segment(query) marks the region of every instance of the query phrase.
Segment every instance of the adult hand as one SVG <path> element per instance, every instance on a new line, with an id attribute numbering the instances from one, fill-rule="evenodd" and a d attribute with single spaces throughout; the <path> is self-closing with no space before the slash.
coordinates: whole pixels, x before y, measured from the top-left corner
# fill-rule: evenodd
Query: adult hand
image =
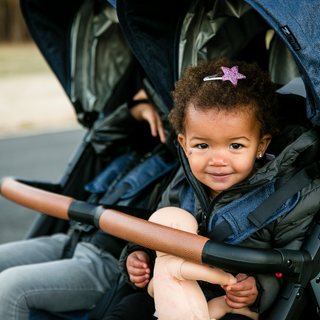
<path id="1" fill-rule="evenodd" d="M 235 278 L 237 279 L 237 283 L 232 285 L 226 286 L 221 286 L 226 292 L 225 300 L 228 306 L 232 308 L 239 309 L 237 308 L 247 307 L 251 305 L 256 301 L 258 294 L 257 286 L 256 285 L 256 281 L 254 277 L 245 274 L 239 273 Z"/>
<path id="2" fill-rule="evenodd" d="M 141 102 L 130 109 L 131 114 L 136 120 L 141 121 L 146 121 L 149 123 L 152 136 L 156 137 L 159 133 L 160 142 L 165 143 L 166 136 L 164 131 L 162 122 L 158 113 L 149 101 L 145 92 L 142 88 L 133 98 L 133 100 L 145 100 L 145 102 Z"/>
<path id="3" fill-rule="evenodd" d="M 147 253 L 143 251 L 135 251 L 128 255 L 128 257 L 126 263 L 127 270 L 129 275 L 130 281 L 135 284 L 136 287 L 142 288 L 146 286 L 148 284 L 150 276 L 150 272 L 149 263 L 150 259 Z"/>

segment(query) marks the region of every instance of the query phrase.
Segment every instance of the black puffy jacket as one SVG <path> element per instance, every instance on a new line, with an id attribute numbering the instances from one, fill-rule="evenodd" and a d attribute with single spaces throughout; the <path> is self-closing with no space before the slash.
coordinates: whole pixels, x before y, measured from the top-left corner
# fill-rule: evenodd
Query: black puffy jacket
<path id="1" fill-rule="evenodd" d="M 287 101 L 287 107 L 282 109 L 285 114 L 289 109 L 293 113 L 288 116 L 282 132 L 270 145 L 267 152 L 276 155 L 275 159 L 271 161 L 257 162 L 258 171 L 247 181 L 238 184 L 221 193 L 214 199 L 210 200 L 204 186 L 199 188 L 193 175 L 183 152 L 181 154 L 182 167 L 177 174 L 163 195 L 159 207 L 179 206 L 179 199 L 188 184 L 188 180 L 193 187 L 196 201 L 195 214 L 199 221 L 207 221 L 217 210 L 238 198 L 258 185 L 270 181 L 276 177 L 280 177 L 297 167 L 302 167 L 316 160 L 320 142 L 319 128 L 314 126 L 303 117 L 299 117 L 301 105 L 300 99 L 290 97 Z M 253 234 L 239 245 L 255 248 L 275 248 L 300 249 L 309 225 L 320 206 L 320 179 L 316 179 L 300 191 L 300 199 L 294 209 Z M 273 274 L 255 274 L 259 291 L 259 295 L 254 305 L 249 308 L 253 311 L 263 313 L 273 304 L 279 292 L 282 281 Z M 129 244 L 122 254 L 120 261 L 120 266 L 126 279 L 125 259 L 130 252 L 138 249 L 137 247 Z M 204 291 L 210 298 L 225 294 L 216 286 L 204 286 Z M 205 198 L 208 205 L 204 208 L 201 204 Z M 210 297 L 209 291 L 213 291 Z M 209 206 L 210 212 L 206 211 Z M 184 174 L 187 179 L 183 179 Z"/>

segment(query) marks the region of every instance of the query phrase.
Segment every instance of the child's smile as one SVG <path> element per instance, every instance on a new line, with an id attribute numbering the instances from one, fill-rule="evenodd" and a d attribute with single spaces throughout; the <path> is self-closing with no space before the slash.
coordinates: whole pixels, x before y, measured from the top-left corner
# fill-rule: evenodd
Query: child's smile
<path id="1" fill-rule="evenodd" d="M 192 172 L 197 179 L 210 188 L 212 197 L 238 183 L 244 181 L 249 178 L 254 174 L 254 164 L 255 160 L 260 154 L 263 155 L 271 139 L 271 135 L 266 135 L 260 138 L 260 130 L 261 124 L 256 118 L 254 112 L 247 108 L 237 111 L 218 111 L 213 109 L 209 110 L 197 110 L 193 106 L 189 106 L 187 113 L 185 124 L 185 133 L 178 136 L 179 141 L 188 157 L 189 162 Z"/>

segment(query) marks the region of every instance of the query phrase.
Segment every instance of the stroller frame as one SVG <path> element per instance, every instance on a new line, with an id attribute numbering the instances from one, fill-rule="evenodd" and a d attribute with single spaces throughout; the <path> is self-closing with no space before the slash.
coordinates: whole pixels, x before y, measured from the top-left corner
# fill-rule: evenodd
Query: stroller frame
<path id="1" fill-rule="evenodd" d="M 93 147 L 94 137 L 94 126 L 99 116 L 107 116 L 133 93 L 136 88 L 132 89 L 124 98 L 116 94 L 115 99 L 110 92 L 117 93 L 128 83 L 125 72 L 119 76 L 107 93 L 102 92 L 96 105 L 91 105 L 88 96 L 84 97 L 77 93 L 89 87 L 75 87 L 77 82 L 71 83 L 76 78 L 77 58 L 71 62 L 65 57 L 75 56 L 75 51 L 71 52 L 71 42 L 74 48 L 78 45 L 76 32 L 72 41 L 69 37 L 76 29 L 69 22 L 78 19 L 92 23 L 94 17 L 100 13 L 99 7 L 103 1 L 86 1 L 59 3 L 57 7 L 64 7 L 62 23 L 55 20 L 53 14 L 46 24 L 48 28 L 57 23 L 59 32 L 52 39 L 52 43 L 44 43 L 43 38 L 43 30 L 39 17 L 43 14 L 40 2 L 33 0 L 21 0 L 21 6 L 30 31 L 40 49 L 69 96 L 75 107 L 80 122 L 89 128 L 89 132 L 66 169 L 59 183 L 55 184 L 35 181 L 18 180 L 24 184 L 85 201 L 88 194 L 74 185 L 83 186 L 103 168 L 109 161 L 101 161 L 95 153 L 97 149 Z M 300 251 L 282 250 L 268 250 L 263 252 L 252 249 L 223 245 L 209 241 L 205 246 L 201 258 L 202 262 L 229 270 L 241 272 L 263 271 L 265 261 L 273 265 L 273 270 L 284 275 L 286 280 L 280 295 L 266 318 L 271 320 L 295 319 L 302 314 L 304 308 L 311 300 L 319 309 L 320 303 L 320 251 L 320 217 L 318 213 L 309 229 L 307 238 Z M 116 5 L 120 27 L 129 45 L 127 55 L 130 59 L 136 57 L 149 77 L 149 81 L 145 87 L 149 88 L 148 95 L 158 102 L 159 113 L 164 117 L 168 114 L 172 101 L 169 94 L 173 87 L 173 83 L 179 78 L 182 67 L 187 65 L 188 61 L 179 59 L 178 45 L 186 11 L 193 6 L 196 17 L 202 1 L 185 1 L 172 10 L 159 40 L 149 35 L 150 30 L 146 30 L 145 25 L 150 21 L 149 16 L 161 20 L 164 12 L 158 8 L 145 5 L 142 1 L 134 1 L 118 0 Z M 307 96 L 307 115 L 314 124 L 320 125 L 319 117 L 320 93 L 317 86 L 319 75 L 308 72 L 305 55 L 310 53 L 309 60 L 320 61 L 320 57 L 316 50 L 302 50 L 312 43 L 313 32 L 299 33 L 300 24 L 282 16 L 288 11 L 287 4 L 280 4 L 276 1 L 260 0 L 247 0 L 246 2 L 264 19 L 289 50 L 306 86 Z M 27 238 L 63 231 L 67 228 L 66 222 L 44 215 L 40 215 L 28 233 Z M 226 259 L 226 249 L 237 251 L 241 267 L 233 269 L 233 259 Z M 78 203 L 79 212 L 86 215 L 86 222 L 91 219 L 92 213 L 103 210 L 91 207 L 89 211 L 86 206 Z M 93 169 L 84 176 L 78 175 L 88 160 L 94 163 Z M 293 2 L 296 21 L 304 12 L 298 13 L 303 1 Z M 53 12 L 59 11 L 52 0 L 45 5 Z M 313 7 L 312 17 L 319 17 L 319 8 Z M 52 44 L 61 49 L 52 54 L 49 49 Z M 305 8 L 310 10 L 316 2 L 311 0 Z M 157 40 L 163 46 L 156 56 Z M 79 16 L 80 9 L 86 6 L 88 11 Z M 73 208 L 73 219 L 80 220 Z M 248 47 L 257 34 L 247 41 Z M 169 2 L 163 1 L 163 7 L 170 6 Z M 150 66 L 149 61 L 156 61 L 156 65 Z M 145 17 L 145 21 L 136 21 L 140 17 Z M 90 59 L 84 62 L 86 66 L 90 65 Z M 130 70 L 132 64 L 128 63 L 126 70 Z M 244 1 L 235 1 L 239 5 Z M 168 62 L 168 56 L 174 58 Z M 137 70 L 133 66 L 132 74 Z M 199 62 L 197 57 L 193 63 Z M 103 79 L 103 74 L 97 78 Z M 207 0 L 204 7 L 209 5 Z M 314 39 L 316 44 L 319 39 Z M 261 31 L 265 31 L 262 25 Z M 82 61 L 81 55 L 78 61 Z"/>

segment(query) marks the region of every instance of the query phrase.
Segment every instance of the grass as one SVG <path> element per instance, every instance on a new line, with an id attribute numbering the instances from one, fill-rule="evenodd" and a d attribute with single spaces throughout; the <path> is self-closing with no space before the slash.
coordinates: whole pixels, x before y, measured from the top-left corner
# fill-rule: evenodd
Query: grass
<path id="1" fill-rule="evenodd" d="M 3 78 L 11 76 L 40 73 L 47 73 L 52 72 L 41 54 L 39 50 L 33 42 L 28 42 L 26 43 L 0 43 L 0 78 Z"/>

